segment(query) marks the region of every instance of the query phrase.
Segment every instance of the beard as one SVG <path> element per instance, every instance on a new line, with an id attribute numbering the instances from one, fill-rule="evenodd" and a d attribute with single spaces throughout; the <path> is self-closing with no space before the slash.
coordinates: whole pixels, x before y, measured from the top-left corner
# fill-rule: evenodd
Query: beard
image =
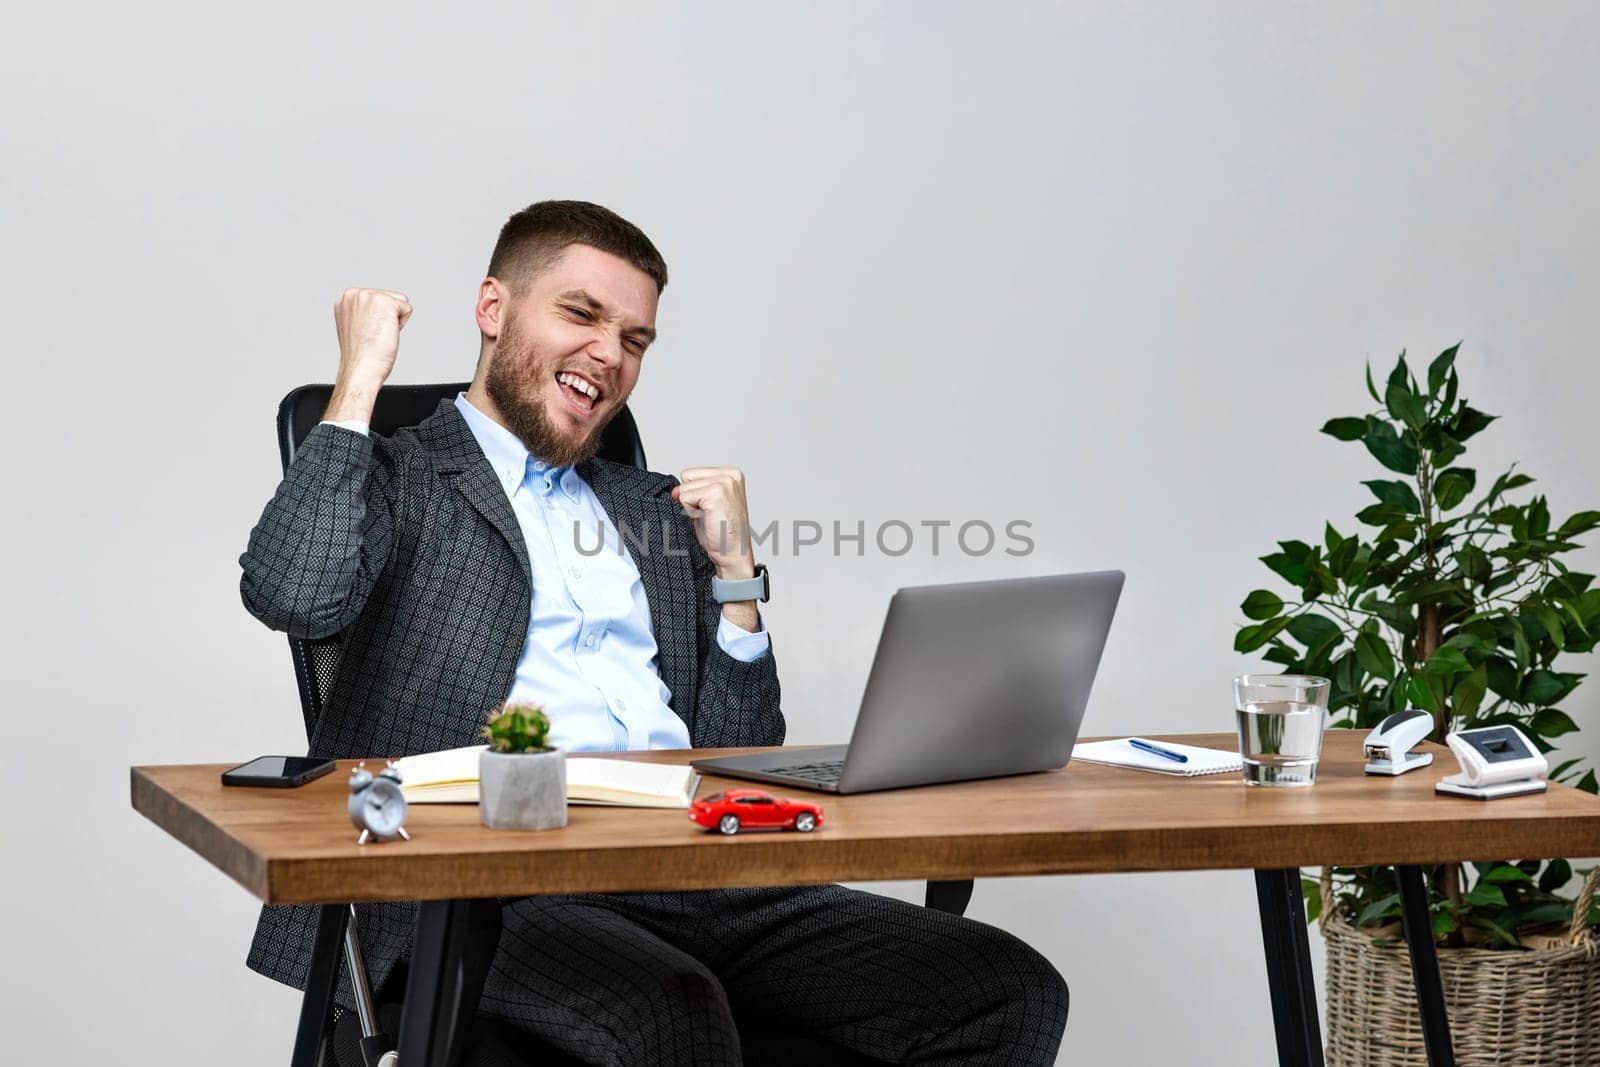
<path id="1" fill-rule="evenodd" d="M 618 408 L 598 418 L 586 433 L 576 436 L 562 432 L 545 408 L 544 392 L 553 381 L 557 368 L 544 366 L 531 344 L 523 338 L 512 321 L 507 321 L 495 344 L 491 365 L 485 379 L 485 389 L 510 430 L 519 438 L 534 456 L 555 467 L 573 466 L 596 455 L 601 445 L 605 428 L 615 415 Z"/>

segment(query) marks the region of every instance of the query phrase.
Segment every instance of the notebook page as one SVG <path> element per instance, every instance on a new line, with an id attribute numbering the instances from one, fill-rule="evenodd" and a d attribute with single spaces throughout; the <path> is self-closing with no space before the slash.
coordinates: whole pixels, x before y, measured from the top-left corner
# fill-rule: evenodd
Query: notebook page
<path id="1" fill-rule="evenodd" d="M 1204 748 L 1171 742 L 1159 742 L 1160 746 L 1188 756 L 1188 763 L 1180 763 L 1135 748 L 1124 739 L 1080 743 L 1074 747 L 1072 759 L 1092 763 L 1143 770 L 1184 777 L 1242 771 L 1243 763 L 1237 752 Z"/>

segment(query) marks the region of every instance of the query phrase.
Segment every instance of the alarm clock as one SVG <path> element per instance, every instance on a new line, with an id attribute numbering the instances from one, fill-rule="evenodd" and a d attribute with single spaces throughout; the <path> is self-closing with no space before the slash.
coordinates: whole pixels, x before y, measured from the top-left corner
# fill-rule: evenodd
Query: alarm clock
<path id="1" fill-rule="evenodd" d="M 1451 733 L 1445 740 L 1460 764 L 1462 773 L 1445 777 L 1435 784 L 1436 792 L 1484 800 L 1547 791 L 1548 764 L 1543 754 L 1513 725 L 1498 725 Z"/>
<path id="2" fill-rule="evenodd" d="M 363 845 L 372 840 L 383 841 L 394 837 L 409 840 L 409 835 L 403 826 L 407 805 L 401 789 L 401 775 L 391 762 L 374 776 L 362 763 L 353 769 L 349 784 L 348 812 L 353 824 L 361 831 L 356 843 Z"/>

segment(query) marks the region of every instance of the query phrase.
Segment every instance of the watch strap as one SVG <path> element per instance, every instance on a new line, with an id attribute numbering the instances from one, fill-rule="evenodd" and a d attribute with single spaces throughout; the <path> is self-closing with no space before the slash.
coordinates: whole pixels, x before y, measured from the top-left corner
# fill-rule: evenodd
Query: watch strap
<path id="1" fill-rule="evenodd" d="M 754 600 L 765 602 L 769 600 L 770 585 L 765 564 L 756 564 L 756 575 L 748 579 L 726 580 L 713 576 L 712 581 L 712 598 L 719 603 L 750 601 Z"/>

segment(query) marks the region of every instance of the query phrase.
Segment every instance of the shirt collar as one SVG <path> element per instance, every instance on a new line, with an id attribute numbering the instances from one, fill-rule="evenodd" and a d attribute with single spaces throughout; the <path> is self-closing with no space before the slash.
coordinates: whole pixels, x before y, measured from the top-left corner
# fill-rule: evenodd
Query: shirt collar
<path id="1" fill-rule="evenodd" d="M 491 465 L 509 497 L 513 495 L 529 474 L 536 472 L 544 475 L 543 479 L 532 479 L 534 483 L 548 490 L 558 481 L 570 497 L 576 498 L 577 475 L 569 468 L 555 468 L 533 456 L 517 436 L 472 405 L 463 391 L 456 396 L 455 404 Z"/>

